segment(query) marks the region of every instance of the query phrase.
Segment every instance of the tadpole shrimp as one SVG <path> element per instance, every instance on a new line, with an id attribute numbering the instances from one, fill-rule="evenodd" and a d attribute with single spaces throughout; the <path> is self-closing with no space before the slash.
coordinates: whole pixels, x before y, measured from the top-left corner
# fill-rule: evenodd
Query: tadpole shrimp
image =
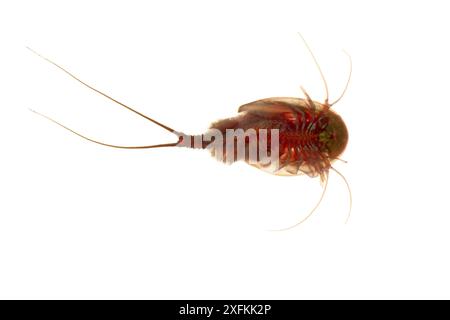
<path id="1" fill-rule="evenodd" d="M 259 169 L 280 176 L 308 175 L 310 177 L 319 177 L 322 185 L 322 193 L 317 203 L 307 215 L 296 224 L 278 231 L 291 229 L 306 221 L 315 211 L 323 200 L 328 184 L 329 171 L 333 170 L 342 178 L 346 185 L 349 196 L 349 209 L 346 222 L 350 215 L 352 204 L 352 198 L 349 184 L 344 176 L 331 165 L 336 160 L 344 161 L 339 158 L 344 151 L 348 141 L 348 133 L 346 125 L 340 116 L 330 108 L 343 98 L 350 82 L 352 71 L 352 62 L 349 55 L 350 69 L 347 82 L 341 95 L 333 102 L 329 103 L 329 92 L 327 82 L 319 64 L 313 52 L 301 34 L 299 34 L 310 54 L 319 72 L 324 85 L 325 93 L 325 99 L 323 103 L 312 100 L 304 88 L 300 87 L 305 98 L 287 97 L 266 98 L 242 105 L 238 110 L 238 115 L 234 117 L 220 120 L 213 122 L 206 133 L 199 135 L 189 135 L 173 129 L 117 100 L 81 80 L 66 69 L 29 48 L 33 53 L 55 66 L 86 87 L 168 131 L 178 137 L 176 142 L 152 145 L 138 146 L 121 146 L 98 141 L 81 134 L 45 115 L 31 110 L 80 137 L 94 143 L 109 147 L 125 149 L 145 149 L 169 147 L 184 147 L 198 149 L 209 149 L 213 156 L 225 162 L 231 163 L 242 160 Z M 258 138 L 268 131 L 277 132 L 277 138 L 272 134 L 267 135 L 262 145 L 261 139 L 257 140 L 257 150 L 265 149 L 267 155 L 272 156 L 271 151 L 276 139 L 277 147 L 276 161 L 268 164 L 266 159 L 258 157 L 252 161 L 249 156 L 250 142 L 247 135 L 244 139 L 245 156 L 239 155 L 234 148 L 229 149 L 230 144 L 234 147 L 239 137 L 226 135 L 230 131 L 242 131 L 253 130 Z M 216 141 L 217 133 L 222 134 L 222 141 Z M 210 147 L 215 144 L 215 148 Z"/>

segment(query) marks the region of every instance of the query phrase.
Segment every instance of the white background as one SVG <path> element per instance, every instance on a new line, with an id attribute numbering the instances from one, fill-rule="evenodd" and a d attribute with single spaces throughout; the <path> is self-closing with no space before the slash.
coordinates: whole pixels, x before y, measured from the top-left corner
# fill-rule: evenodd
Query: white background
<path id="1" fill-rule="evenodd" d="M 354 298 L 450 298 L 450 212 L 448 202 L 448 140 L 449 19 L 445 1 L 158 1 L 3 1 L 0 6 L 0 142 L 0 298 L 236 298 L 275 299 Z M 344 182 L 331 172 L 328 192 L 320 208 L 306 223 L 288 232 L 270 232 L 266 230 L 289 226 L 304 217 L 320 196 L 321 188 L 318 179 L 274 177 L 242 163 L 226 166 L 214 161 L 206 152 L 186 149 L 116 150 L 88 143 L 27 110 L 36 109 L 85 134 L 110 143 L 133 145 L 172 142 L 173 136 L 85 88 L 24 48 L 29 46 L 68 68 L 87 82 L 175 129 L 201 134 L 213 120 L 235 115 L 239 105 L 271 96 L 301 96 L 299 85 L 304 85 L 314 100 L 323 101 L 324 92 L 320 77 L 297 32 L 303 33 L 321 64 L 328 81 L 332 98 L 340 95 L 348 75 L 348 60 L 341 50 L 350 52 L 354 65 L 353 78 L 345 98 L 333 108 L 346 120 L 350 135 L 349 145 L 342 157 L 349 163 L 335 163 L 352 186 L 354 205 L 349 224 L 344 224 L 349 201 Z"/>

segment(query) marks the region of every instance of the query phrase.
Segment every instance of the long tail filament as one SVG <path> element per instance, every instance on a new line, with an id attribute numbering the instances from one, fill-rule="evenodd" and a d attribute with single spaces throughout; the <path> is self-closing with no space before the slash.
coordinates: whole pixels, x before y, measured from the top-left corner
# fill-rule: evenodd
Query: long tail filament
<path id="1" fill-rule="evenodd" d="M 149 117 L 130 107 L 106 94 L 91 86 L 78 78 L 73 74 L 66 69 L 28 47 L 26 48 L 28 49 L 39 57 L 52 64 L 83 85 L 101 95 L 123 107 L 133 112 L 157 125 L 170 132 L 176 135 L 180 138 L 180 133 L 169 127 Z M 55 120 L 34 110 L 30 110 L 33 112 L 49 120 L 67 130 L 77 135 L 82 138 L 94 143 L 109 147 L 127 149 L 144 149 L 166 147 L 172 147 L 177 145 L 180 141 L 173 143 L 143 146 L 119 146 L 101 142 L 87 137 L 69 128 Z"/>

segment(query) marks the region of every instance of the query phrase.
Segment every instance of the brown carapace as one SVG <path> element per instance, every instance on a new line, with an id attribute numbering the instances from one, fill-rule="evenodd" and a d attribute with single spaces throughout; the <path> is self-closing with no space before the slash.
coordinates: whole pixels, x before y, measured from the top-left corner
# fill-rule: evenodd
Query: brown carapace
<path id="1" fill-rule="evenodd" d="M 175 130 L 145 115 L 105 94 L 84 82 L 62 67 L 29 48 L 32 52 L 49 62 L 85 86 L 129 110 L 143 117 L 177 136 L 178 140 L 172 143 L 142 146 L 120 146 L 101 142 L 87 137 L 38 112 L 32 111 L 85 139 L 98 144 L 110 147 L 128 149 L 144 149 L 166 147 L 182 147 L 208 149 L 216 156 L 218 151 L 223 153 L 220 158 L 225 162 L 230 163 L 240 160 L 245 161 L 259 169 L 278 175 L 287 176 L 293 176 L 303 174 L 313 177 L 319 176 L 323 185 L 323 189 L 320 199 L 314 207 L 303 219 L 292 226 L 281 230 L 290 229 L 300 224 L 312 215 L 323 199 L 327 186 L 329 170 L 333 170 L 342 177 L 348 189 L 350 205 L 347 220 L 350 214 L 352 201 L 350 187 L 344 176 L 332 167 L 332 163 L 338 159 L 345 149 L 348 141 L 348 132 L 343 119 L 330 108 L 343 97 L 351 78 L 351 58 L 350 62 L 350 71 L 347 83 L 340 97 L 334 103 L 329 103 L 327 82 L 315 57 L 304 38 L 300 35 L 313 58 L 323 80 L 326 92 L 326 97 L 323 103 L 312 100 L 301 86 L 305 98 L 280 97 L 276 98 L 267 98 L 243 105 L 238 109 L 238 116 L 217 121 L 211 125 L 209 131 L 201 135 L 189 135 Z M 248 155 L 248 141 L 244 140 L 246 152 L 243 157 L 238 157 L 235 152 L 228 155 L 226 145 L 236 143 L 236 135 L 227 140 L 226 132 L 230 130 L 253 130 L 258 138 L 260 134 L 277 128 L 278 135 L 277 139 L 278 151 L 276 163 L 267 163 L 259 160 L 250 162 Z M 210 148 L 214 139 L 205 139 L 210 131 L 220 132 L 223 137 L 223 148 Z M 264 146 L 270 156 L 272 136 L 268 134 Z"/>

